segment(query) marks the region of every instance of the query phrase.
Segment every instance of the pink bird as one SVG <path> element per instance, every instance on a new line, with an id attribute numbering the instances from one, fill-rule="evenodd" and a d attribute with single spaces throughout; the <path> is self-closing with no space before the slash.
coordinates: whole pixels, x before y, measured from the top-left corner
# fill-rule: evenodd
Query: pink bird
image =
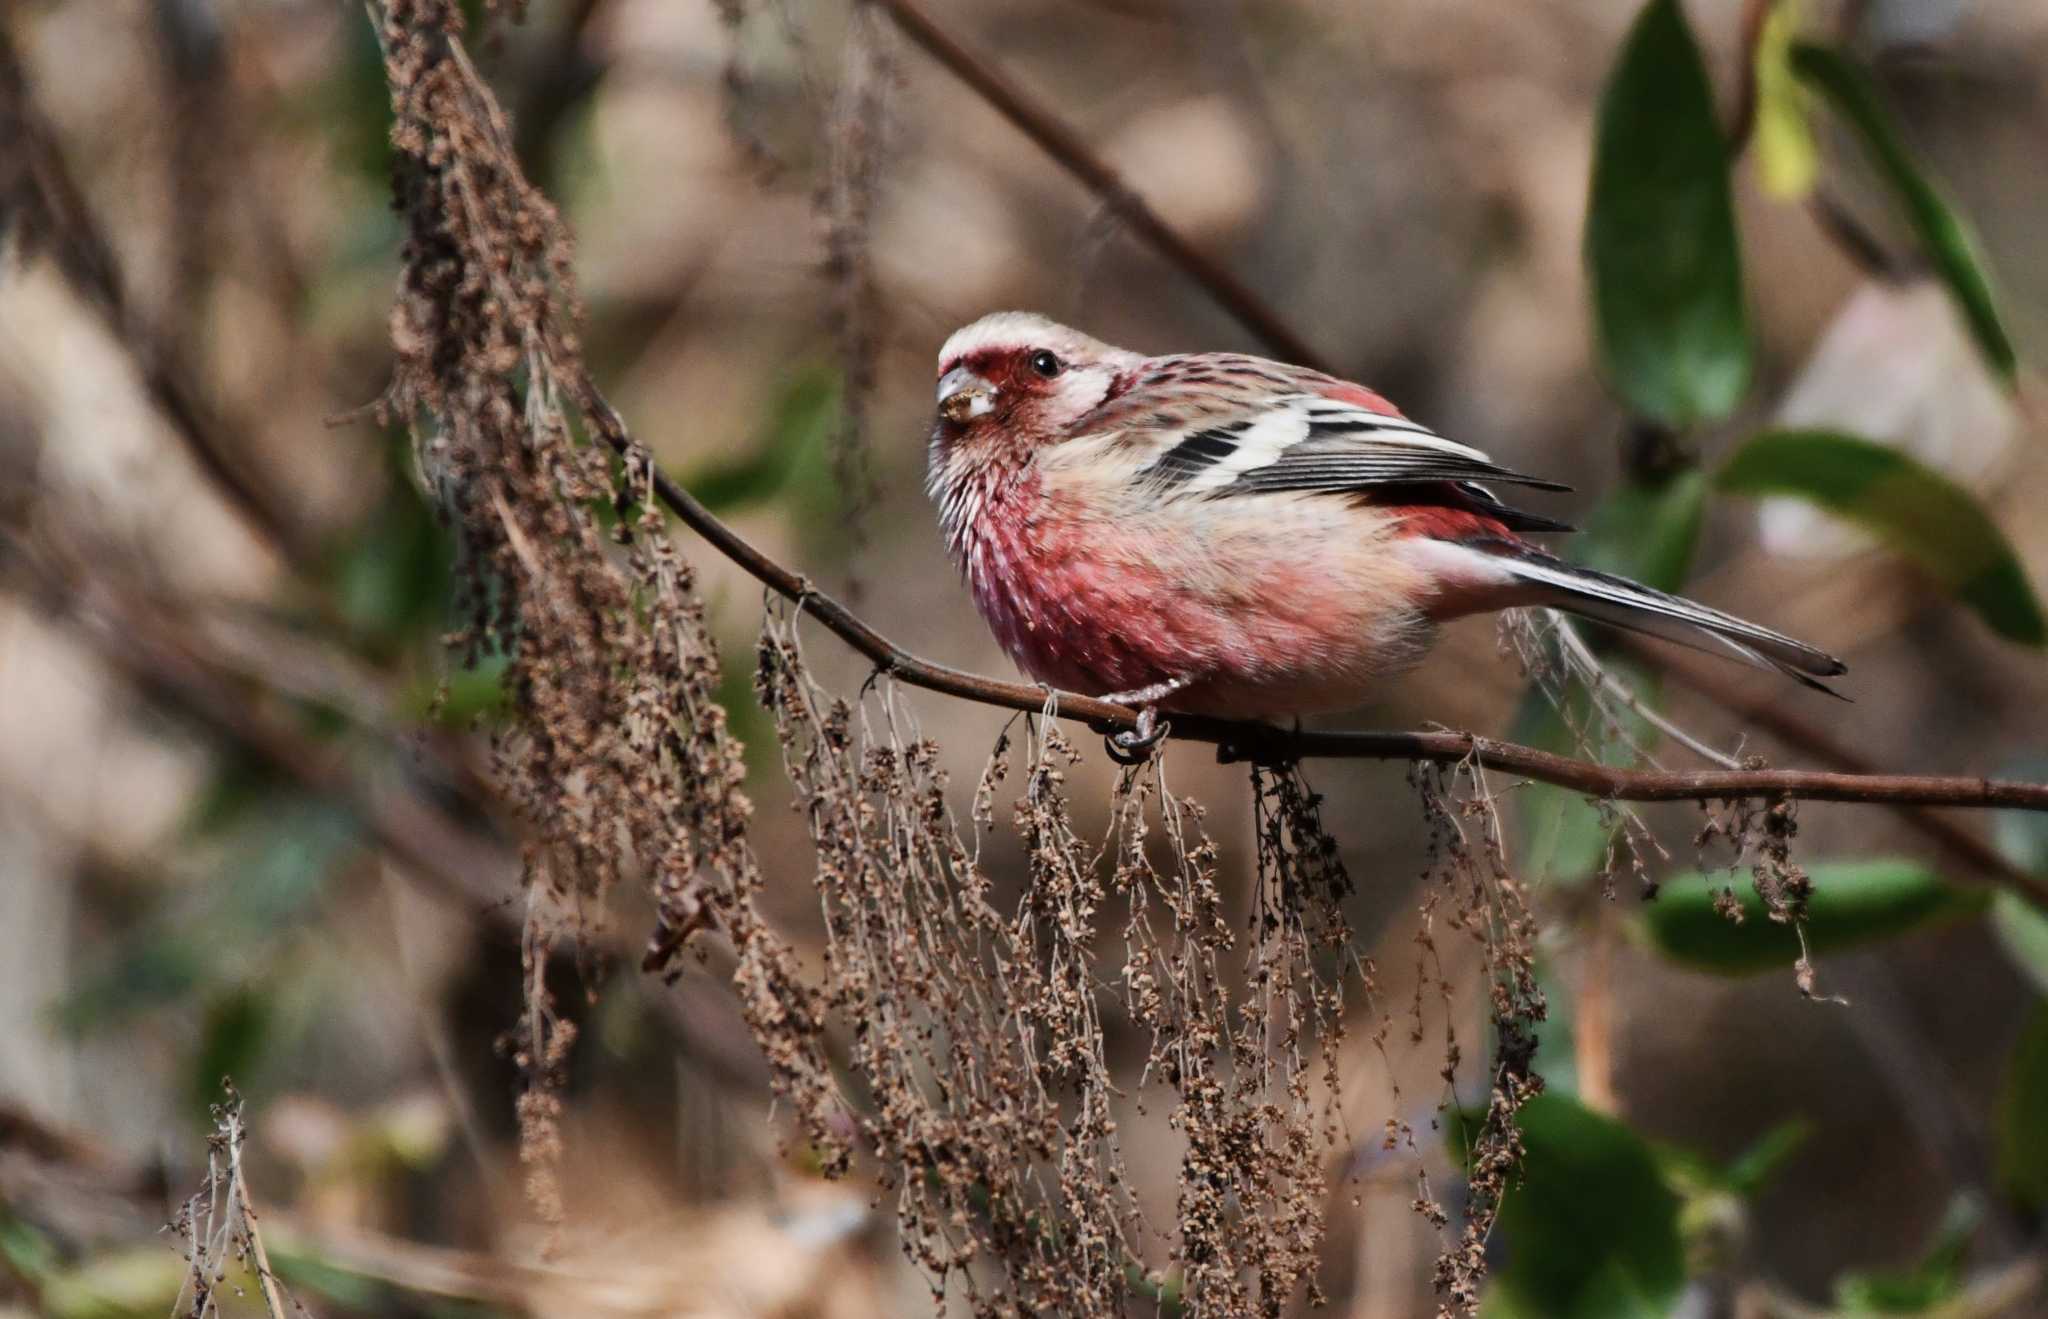
<path id="1" fill-rule="evenodd" d="M 1001 646 L 1038 681 L 1140 708 L 1147 730 L 1155 709 L 1237 718 L 1287 716 L 1361 705 L 1385 676 L 1418 663 L 1443 619 L 1522 606 L 1544 606 L 1733 656 L 1827 691 L 1815 678 L 1845 672 L 1842 661 L 1782 634 L 1622 578 L 1573 565 L 1527 542 L 1517 533 L 1570 530 L 1563 523 L 1504 504 L 1487 483 L 1560 490 L 1570 487 L 1512 471 L 1410 420 L 1374 391 L 1309 369 L 1227 352 L 1150 357 L 1107 345 L 1034 314 L 994 313 L 954 333 L 941 350 L 927 481 L 951 552 Z"/>

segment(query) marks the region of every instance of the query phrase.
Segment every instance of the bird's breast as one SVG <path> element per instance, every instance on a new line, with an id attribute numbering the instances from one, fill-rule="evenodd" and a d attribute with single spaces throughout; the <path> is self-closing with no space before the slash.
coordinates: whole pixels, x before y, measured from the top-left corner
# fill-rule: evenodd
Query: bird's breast
<path id="1" fill-rule="evenodd" d="M 1385 519 L 1326 500 L 1284 499 L 1227 505 L 1117 503 L 1031 472 L 956 493 L 963 516 L 949 538 L 976 604 L 1004 649 L 1034 678 L 1061 688 L 1099 695 L 1181 680 L 1192 685 L 1167 703 L 1172 708 L 1223 714 L 1278 714 L 1352 704 L 1388 670 L 1402 667 L 1416 656 L 1427 630 L 1415 606 L 1422 585 L 1402 556 L 1387 553 Z"/>

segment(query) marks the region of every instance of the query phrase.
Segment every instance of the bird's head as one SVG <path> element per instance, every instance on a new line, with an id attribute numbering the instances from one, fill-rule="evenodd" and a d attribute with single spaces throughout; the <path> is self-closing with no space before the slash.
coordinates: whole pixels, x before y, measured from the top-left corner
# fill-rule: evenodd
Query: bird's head
<path id="1" fill-rule="evenodd" d="M 941 350 L 938 363 L 937 410 L 932 439 L 935 453 L 965 448 L 1032 449 L 1072 434 L 1076 422 L 1111 396 L 1139 356 L 1107 345 L 1032 313 L 1007 312 L 989 315 L 953 333 Z"/>

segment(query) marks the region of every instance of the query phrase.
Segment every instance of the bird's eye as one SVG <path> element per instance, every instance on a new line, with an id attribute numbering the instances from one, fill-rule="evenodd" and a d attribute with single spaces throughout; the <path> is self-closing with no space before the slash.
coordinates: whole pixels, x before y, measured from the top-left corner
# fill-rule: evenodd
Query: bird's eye
<path id="1" fill-rule="evenodd" d="M 1031 369 L 1041 376 L 1049 379 L 1059 375 L 1063 365 L 1054 354 L 1045 350 L 1039 350 L 1030 355 L 1029 362 Z"/>

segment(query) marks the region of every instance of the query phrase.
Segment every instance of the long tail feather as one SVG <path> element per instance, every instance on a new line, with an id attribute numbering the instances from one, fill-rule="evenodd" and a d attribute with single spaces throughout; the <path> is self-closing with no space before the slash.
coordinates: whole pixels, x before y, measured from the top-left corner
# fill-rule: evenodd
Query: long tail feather
<path id="1" fill-rule="evenodd" d="M 1605 624 L 1658 637 L 1710 653 L 1727 654 L 1759 668 L 1775 670 L 1811 688 L 1836 696 L 1841 695 L 1816 679 L 1847 672 L 1843 661 L 1803 642 L 1711 608 L 1619 577 L 1575 565 L 1518 542 L 1486 542 L 1482 548 L 1513 578 L 1539 589 L 1541 602 Z"/>

